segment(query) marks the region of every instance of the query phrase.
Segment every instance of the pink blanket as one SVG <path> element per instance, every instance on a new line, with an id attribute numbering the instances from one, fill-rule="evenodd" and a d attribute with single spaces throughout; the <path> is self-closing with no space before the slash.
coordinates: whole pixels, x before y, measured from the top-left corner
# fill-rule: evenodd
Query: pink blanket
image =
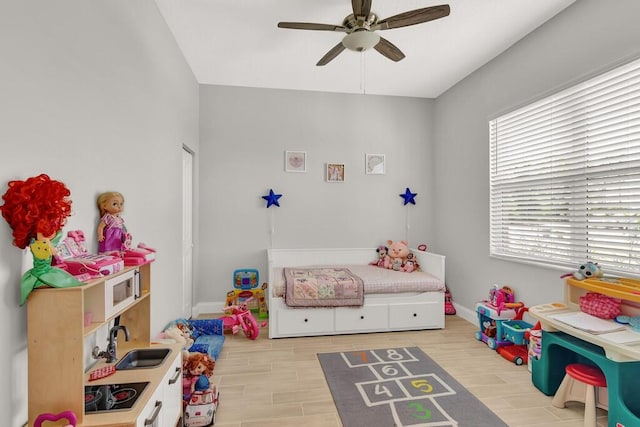
<path id="1" fill-rule="evenodd" d="M 364 285 L 361 279 L 346 268 L 317 267 L 307 268 L 297 268 L 284 268 L 285 286 L 285 301 L 288 306 L 297 307 L 323 307 L 346 306 L 362 306 L 364 301 Z"/>

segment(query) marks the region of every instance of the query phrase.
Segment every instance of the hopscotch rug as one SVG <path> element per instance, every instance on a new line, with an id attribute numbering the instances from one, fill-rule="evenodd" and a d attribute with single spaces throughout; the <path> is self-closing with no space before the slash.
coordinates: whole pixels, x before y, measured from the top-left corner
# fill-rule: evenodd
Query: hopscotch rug
<path id="1" fill-rule="evenodd" d="M 471 427 L 499 427 L 507 425 L 480 401 L 416 346 L 317 354 L 344 427 L 425 427 L 448 426 Z"/>

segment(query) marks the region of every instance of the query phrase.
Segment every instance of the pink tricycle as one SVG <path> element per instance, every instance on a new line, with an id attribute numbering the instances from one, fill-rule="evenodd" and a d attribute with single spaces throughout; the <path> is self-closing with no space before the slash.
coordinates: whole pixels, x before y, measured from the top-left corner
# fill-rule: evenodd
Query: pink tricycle
<path id="1" fill-rule="evenodd" d="M 240 328 L 241 328 L 247 338 L 254 340 L 259 336 L 259 327 L 256 321 L 246 303 L 253 298 L 249 298 L 239 305 L 231 305 L 224 308 L 225 316 L 222 317 L 224 330 L 232 332 L 233 334 L 237 334 Z"/>

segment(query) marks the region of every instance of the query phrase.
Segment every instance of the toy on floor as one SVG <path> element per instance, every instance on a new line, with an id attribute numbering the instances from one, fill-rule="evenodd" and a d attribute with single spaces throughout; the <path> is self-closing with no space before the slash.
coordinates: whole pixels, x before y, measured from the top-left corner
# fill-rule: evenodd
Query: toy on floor
<path id="1" fill-rule="evenodd" d="M 195 352 L 191 354 L 187 360 L 183 363 L 183 393 L 184 427 L 192 427 L 213 425 L 215 422 L 215 415 L 219 398 L 219 393 L 217 387 L 212 383 L 211 379 L 215 366 L 215 361 L 207 354 Z"/>
<path id="2" fill-rule="evenodd" d="M 253 316 L 247 305 L 247 304 L 252 299 L 250 298 L 240 305 L 232 305 L 224 308 L 225 316 L 221 317 L 223 321 L 225 331 L 237 334 L 240 328 L 241 328 L 246 337 L 252 340 L 258 339 L 259 331 L 259 327 L 256 320 Z"/>
<path id="3" fill-rule="evenodd" d="M 501 347 L 515 345 L 514 340 L 517 341 L 524 338 L 518 336 L 521 328 L 523 335 L 527 328 L 532 327 L 522 320 L 522 316 L 527 309 L 523 306 L 517 310 L 511 309 L 504 309 L 498 314 L 497 309 L 486 301 L 481 303 L 477 303 L 476 307 L 480 328 L 475 335 L 477 340 L 485 342 L 490 349 L 495 350 Z M 512 322 L 508 328 L 504 328 L 507 322 Z"/>
<path id="4" fill-rule="evenodd" d="M 477 303 L 476 308 L 480 329 L 475 335 L 477 340 L 485 342 L 490 349 L 495 350 L 505 358 L 519 365 L 525 364 L 528 360 L 527 343 L 525 334 L 533 326 L 522 320 L 523 314 L 528 310 L 522 302 L 515 302 L 515 295 L 512 289 L 506 286 L 501 288 L 494 284 L 489 295 L 489 300 Z"/>
<path id="5" fill-rule="evenodd" d="M 184 424 L 183 422 L 184 427 L 206 426 L 215 425 L 216 414 L 219 402 L 219 392 L 217 386 L 214 385 L 210 388 L 203 391 L 196 391 L 192 393 L 190 398 L 184 409 Z"/>
<path id="6" fill-rule="evenodd" d="M 445 301 L 445 306 L 444 310 L 446 315 L 454 315 L 456 314 L 456 310 L 452 302 L 452 297 L 450 292 L 448 288 L 445 288 L 445 297 L 444 295 Z"/>
<path id="7" fill-rule="evenodd" d="M 228 292 L 225 304 L 228 307 L 245 303 L 252 312 L 256 313 L 259 319 L 264 319 L 268 318 L 268 308 L 266 295 L 267 283 L 263 283 L 258 289 L 259 277 L 259 272 L 255 269 L 239 269 L 234 271 L 233 276 L 234 290 Z"/>
<path id="8" fill-rule="evenodd" d="M 528 309 L 524 308 L 519 310 L 515 319 L 503 322 L 504 339 L 512 343 L 513 345 L 500 346 L 496 350 L 501 356 L 517 365 L 528 364 L 528 333 L 531 329 L 532 325 L 522 320 L 522 316 Z"/>

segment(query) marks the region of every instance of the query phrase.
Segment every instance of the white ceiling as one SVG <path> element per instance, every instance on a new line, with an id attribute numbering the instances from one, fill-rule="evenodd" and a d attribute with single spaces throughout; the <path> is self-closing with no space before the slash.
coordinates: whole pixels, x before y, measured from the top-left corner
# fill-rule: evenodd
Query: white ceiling
<path id="1" fill-rule="evenodd" d="M 315 66 L 318 60 L 345 36 L 340 32 L 281 29 L 276 27 L 279 21 L 307 22 L 341 25 L 344 18 L 352 12 L 350 0 L 155 0 L 198 82 L 202 84 L 401 96 L 434 98 L 495 57 L 575 1 L 565 0 L 373 0 L 371 10 L 382 19 L 410 10 L 442 4 L 450 4 L 450 15 L 441 19 L 412 26 L 380 31 L 381 35 L 402 50 L 407 57 L 398 62 L 391 61 L 372 49 L 362 53 L 346 50 L 324 67 Z"/>

